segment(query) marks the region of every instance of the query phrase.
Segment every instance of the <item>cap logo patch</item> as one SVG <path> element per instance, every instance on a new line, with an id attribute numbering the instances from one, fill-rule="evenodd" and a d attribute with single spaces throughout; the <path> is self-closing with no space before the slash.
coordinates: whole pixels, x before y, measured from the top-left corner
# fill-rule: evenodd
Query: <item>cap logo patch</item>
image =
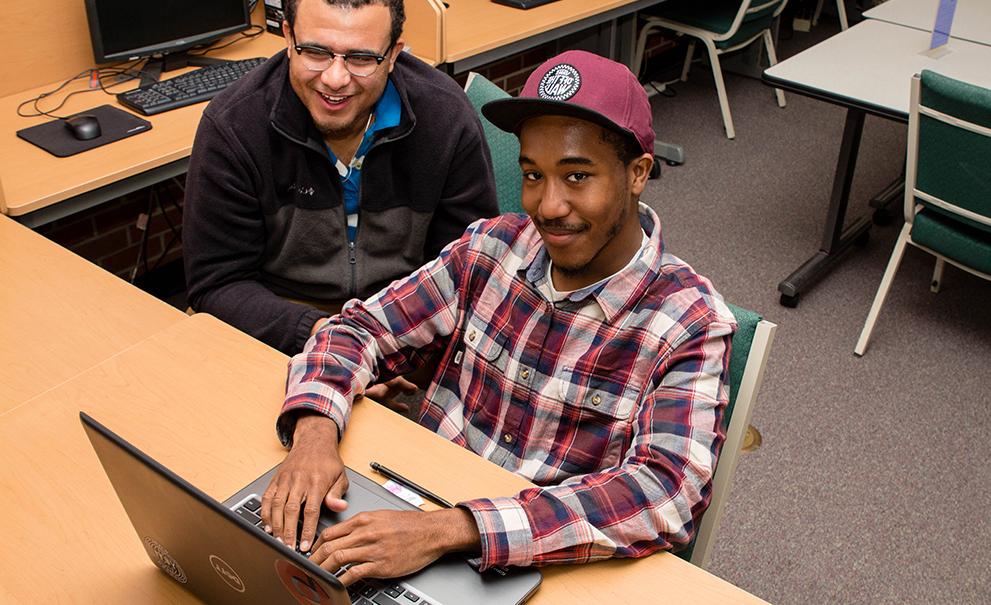
<path id="1" fill-rule="evenodd" d="M 555 66 L 548 70 L 539 83 L 537 93 L 539 97 L 557 101 L 564 101 L 574 96 L 578 91 L 581 85 L 581 77 L 577 69 L 571 65 L 563 63 Z"/>

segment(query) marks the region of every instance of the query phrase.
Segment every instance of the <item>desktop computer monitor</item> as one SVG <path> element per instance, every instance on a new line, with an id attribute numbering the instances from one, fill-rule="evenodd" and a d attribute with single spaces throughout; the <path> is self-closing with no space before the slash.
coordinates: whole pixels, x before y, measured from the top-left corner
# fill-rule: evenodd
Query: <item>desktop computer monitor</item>
<path id="1" fill-rule="evenodd" d="M 85 0 L 94 56 L 97 63 L 154 57 L 162 65 L 154 71 L 167 71 L 194 63 L 184 51 L 234 33 L 248 29 L 251 25 L 248 0 Z"/>

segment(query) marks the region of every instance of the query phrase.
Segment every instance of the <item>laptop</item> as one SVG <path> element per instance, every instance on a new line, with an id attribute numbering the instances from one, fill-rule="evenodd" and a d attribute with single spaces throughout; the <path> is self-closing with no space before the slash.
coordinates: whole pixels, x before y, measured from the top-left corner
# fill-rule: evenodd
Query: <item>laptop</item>
<path id="1" fill-rule="evenodd" d="M 458 555 L 445 556 L 416 574 L 392 580 L 363 580 L 345 589 L 334 575 L 309 561 L 306 557 L 265 533 L 251 515 L 275 470 L 266 473 L 220 504 L 83 412 L 79 416 L 92 445 L 150 559 L 166 574 L 205 602 L 210 604 L 277 603 L 312 605 L 446 605 L 464 603 L 483 605 L 516 605 L 525 602 L 542 581 L 536 569 L 512 569 L 505 575 L 477 571 Z M 409 510 L 417 508 L 360 474 L 346 468 L 350 486 L 344 498 L 350 503 L 346 512 L 339 514 L 324 510 L 319 529 L 365 510 Z"/>

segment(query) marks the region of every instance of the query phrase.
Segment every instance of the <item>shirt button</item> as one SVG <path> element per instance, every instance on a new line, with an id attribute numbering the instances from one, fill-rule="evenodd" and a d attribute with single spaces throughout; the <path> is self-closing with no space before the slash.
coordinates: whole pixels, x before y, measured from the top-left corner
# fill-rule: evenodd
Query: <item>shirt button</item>
<path id="1" fill-rule="evenodd" d="M 468 334 L 468 340 L 473 343 L 476 337 L 476 333 L 473 331 Z"/>
<path id="2" fill-rule="evenodd" d="M 601 402 L 601 396 L 597 393 L 592 396 L 591 401 L 591 402 L 594 406 L 598 406 Z"/>
<path id="3" fill-rule="evenodd" d="M 513 442 L 513 436 L 507 433 L 503 435 L 503 439 L 507 444 Z"/>
<path id="4" fill-rule="evenodd" d="M 529 378 L 530 373 L 528 369 L 523 369 L 520 373 L 521 378 L 525 380 Z"/>

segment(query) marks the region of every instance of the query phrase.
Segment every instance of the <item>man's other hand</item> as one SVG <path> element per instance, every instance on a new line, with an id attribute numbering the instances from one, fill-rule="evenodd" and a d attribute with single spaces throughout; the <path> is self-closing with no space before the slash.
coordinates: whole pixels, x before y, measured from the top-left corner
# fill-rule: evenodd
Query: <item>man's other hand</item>
<path id="1" fill-rule="evenodd" d="M 351 566 L 338 577 L 345 586 L 364 578 L 394 578 L 416 572 L 448 552 L 468 552 L 477 554 L 480 550 L 480 538 L 476 523 L 470 512 L 459 508 L 431 512 L 382 510 L 360 513 L 351 518 L 323 530 L 314 546 L 310 560 L 333 573 L 345 565 Z"/>
<path id="2" fill-rule="evenodd" d="M 331 318 L 327 317 L 321 317 L 316 320 L 311 328 L 310 333 L 311 337 L 317 333 L 328 321 Z"/>
<path id="3" fill-rule="evenodd" d="M 418 389 L 416 385 L 401 376 L 399 376 L 388 381 L 367 387 L 364 393 L 365 396 L 397 412 L 405 415 L 409 414 L 409 404 L 394 400 L 401 395 L 414 395 Z"/>
<path id="4" fill-rule="evenodd" d="M 303 514 L 303 525 L 299 547 L 304 552 L 308 551 L 315 537 L 321 504 L 336 512 L 344 511 L 348 504 L 341 498 L 349 486 L 338 451 L 338 428 L 334 421 L 324 416 L 315 414 L 302 416 L 298 419 L 294 434 L 292 449 L 278 469 L 262 498 L 261 516 L 264 522 L 265 530 L 295 549 L 298 522 L 301 509 Z"/>

